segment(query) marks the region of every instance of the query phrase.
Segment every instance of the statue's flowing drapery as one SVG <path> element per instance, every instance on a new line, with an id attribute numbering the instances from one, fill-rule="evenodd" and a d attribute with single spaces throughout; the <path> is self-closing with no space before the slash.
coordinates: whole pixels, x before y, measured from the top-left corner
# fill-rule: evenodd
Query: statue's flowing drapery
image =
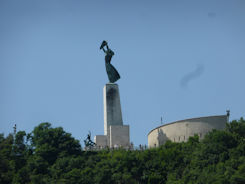
<path id="1" fill-rule="evenodd" d="M 111 59 L 114 54 L 114 53 L 108 46 L 107 42 L 105 41 L 103 41 L 101 45 L 100 49 L 103 49 L 103 52 L 104 51 L 106 55 L 105 57 L 105 61 L 106 71 L 110 82 L 113 83 L 120 79 L 120 76 L 118 72 L 115 68 L 111 63 Z M 106 51 L 104 48 L 104 47 L 105 45 L 107 49 Z"/>

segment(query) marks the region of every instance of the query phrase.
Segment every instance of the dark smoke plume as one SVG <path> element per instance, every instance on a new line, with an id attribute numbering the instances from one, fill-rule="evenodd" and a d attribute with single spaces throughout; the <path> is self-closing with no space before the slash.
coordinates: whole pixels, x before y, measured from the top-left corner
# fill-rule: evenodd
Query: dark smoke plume
<path id="1" fill-rule="evenodd" d="M 190 81 L 195 79 L 201 76 L 204 71 L 204 66 L 202 65 L 198 65 L 195 70 L 187 74 L 183 77 L 182 78 L 180 82 L 181 87 L 187 87 Z"/>

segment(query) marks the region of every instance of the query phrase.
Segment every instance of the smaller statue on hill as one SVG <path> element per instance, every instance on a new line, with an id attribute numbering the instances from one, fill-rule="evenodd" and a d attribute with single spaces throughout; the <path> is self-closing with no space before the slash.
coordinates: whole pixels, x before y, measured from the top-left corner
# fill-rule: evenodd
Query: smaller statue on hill
<path id="1" fill-rule="evenodd" d="M 96 147 L 96 143 L 94 143 L 91 139 L 91 133 L 89 130 L 89 134 L 88 134 L 86 139 L 84 140 L 85 148 L 91 150 L 95 145 Z"/>

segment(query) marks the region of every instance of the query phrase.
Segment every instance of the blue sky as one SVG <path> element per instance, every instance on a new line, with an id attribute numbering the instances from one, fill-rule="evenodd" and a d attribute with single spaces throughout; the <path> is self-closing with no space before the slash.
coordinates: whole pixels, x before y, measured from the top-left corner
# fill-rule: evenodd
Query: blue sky
<path id="1" fill-rule="evenodd" d="M 121 79 L 117 82 L 119 84 L 124 125 L 129 123 L 131 140 L 135 145 L 147 144 L 147 135 L 150 130 L 160 125 L 161 115 L 164 123 L 195 117 L 226 114 L 226 108 L 231 110 L 230 119 L 238 119 L 245 114 L 245 79 L 244 75 L 245 61 L 245 1 L 241 0 L 193 0 L 145 1 L 141 0 L 131 1 L 120 1 L 44 0 L 40 1 L 30 0 L 15 1 L 11 0 L 0 0 L 0 132 L 7 134 L 13 131 L 13 125 L 17 123 L 17 129 L 29 132 L 41 122 L 50 122 L 54 127 L 61 126 L 76 138 L 81 140 L 85 139 L 89 129 L 93 135 L 103 134 L 103 87 L 108 81 L 104 64 L 104 53 L 98 48 L 103 40 L 107 40 L 111 48 L 115 53 L 112 62 L 121 75 Z"/>

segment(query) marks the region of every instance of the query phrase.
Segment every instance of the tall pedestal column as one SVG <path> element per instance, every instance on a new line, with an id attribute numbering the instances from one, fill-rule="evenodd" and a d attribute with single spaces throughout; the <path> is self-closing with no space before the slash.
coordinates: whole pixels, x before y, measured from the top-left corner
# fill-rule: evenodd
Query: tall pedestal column
<path id="1" fill-rule="evenodd" d="M 118 85 L 114 83 L 109 83 L 105 85 L 103 90 L 104 100 L 104 135 L 106 135 L 108 136 L 108 140 L 110 140 L 109 135 L 110 137 L 110 128 L 108 128 L 112 125 L 123 125 L 122 115 L 121 108 L 119 90 Z"/>
<path id="2" fill-rule="evenodd" d="M 103 92 L 104 108 L 104 135 L 97 135 L 95 138 L 95 143 L 100 147 L 105 147 L 107 146 L 111 148 L 114 147 L 114 148 L 119 147 L 129 148 L 130 144 L 129 127 L 129 125 L 123 125 L 122 115 L 121 108 L 119 90 L 118 85 L 114 83 L 109 83 L 104 86 Z"/>

